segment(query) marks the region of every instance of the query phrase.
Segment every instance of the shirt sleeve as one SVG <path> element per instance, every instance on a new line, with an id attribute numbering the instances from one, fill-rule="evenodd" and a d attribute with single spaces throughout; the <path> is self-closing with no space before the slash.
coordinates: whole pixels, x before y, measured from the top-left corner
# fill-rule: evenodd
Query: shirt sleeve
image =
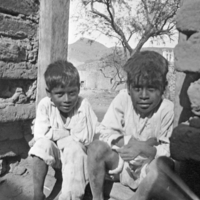
<path id="1" fill-rule="evenodd" d="M 71 130 L 71 134 L 75 141 L 81 142 L 82 144 L 86 146 L 90 144 L 93 140 L 95 132 L 96 134 L 96 129 L 98 125 L 98 121 L 97 117 L 92 108 L 90 104 L 87 99 L 84 99 L 78 114 L 77 118 L 74 118 L 77 120 L 73 126 Z"/>
<path id="2" fill-rule="evenodd" d="M 52 130 L 50 125 L 50 121 L 48 113 L 48 106 L 45 104 L 43 98 L 39 103 L 37 107 L 36 116 L 34 127 L 34 139 L 37 140 L 40 138 L 47 137 L 48 139 L 52 139 Z"/>
<path id="3" fill-rule="evenodd" d="M 102 122 L 98 129 L 98 131 L 100 134 L 100 140 L 101 140 L 108 143 L 110 146 L 112 142 L 112 141 L 120 137 L 124 134 L 124 128 L 125 124 L 124 117 L 124 105 L 126 104 L 126 100 L 123 96 L 123 92 L 120 92 L 114 99 L 111 103 L 106 113 Z"/>
<path id="4" fill-rule="evenodd" d="M 160 134 L 158 138 L 160 144 L 157 146 L 156 147 L 157 150 L 156 157 L 163 156 L 170 156 L 170 150 L 169 146 L 170 144 L 169 139 L 172 133 L 173 128 L 174 114 L 174 108 L 173 103 L 168 105 L 163 109 L 163 110 L 161 114 L 161 123 Z"/>

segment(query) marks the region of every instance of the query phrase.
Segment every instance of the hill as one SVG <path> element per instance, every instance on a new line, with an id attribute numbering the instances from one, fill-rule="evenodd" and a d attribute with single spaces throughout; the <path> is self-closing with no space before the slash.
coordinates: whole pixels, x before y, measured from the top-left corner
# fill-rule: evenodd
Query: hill
<path id="1" fill-rule="evenodd" d="M 112 52 L 110 48 L 108 48 L 102 44 L 96 41 L 85 38 L 78 39 L 75 43 L 69 44 L 68 49 L 68 60 L 72 62 L 75 66 L 77 66 L 86 62 L 87 62 L 100 59 L 103 55 L 109 54 Z"/>
<path id="2" fill-rule="evenodd" d="M 72 62 L 76 67 L 85 63 L 86 63 L 99 60 L 102 58 L 104 58 L 108 55 L 111 55 L 113 52 L 115 47 L 112 47 L 108 48 L 102 44 L 96 41 L 85 38 L 78 39 L 75 43 L 69 44 L 68 49 L 68 60 Z M 142 50 L 150 50 L 155 51 L 161 54 L 163 54 L 163 50 L 171 50 L 174 48 L 166 47 L 143 47 Z M 123 51 L 123 48 L 119 47 L 120 50 Z"/>

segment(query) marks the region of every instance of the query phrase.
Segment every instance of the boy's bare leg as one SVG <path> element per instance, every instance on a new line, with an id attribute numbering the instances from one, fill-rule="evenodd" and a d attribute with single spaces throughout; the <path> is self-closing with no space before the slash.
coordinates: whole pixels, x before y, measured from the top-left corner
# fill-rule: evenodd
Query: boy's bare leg
<path id="1" fill-rule="evenodd" d="M 44 196 L 43 190 L 45 178 L 47 174 L 48 169 L 48 165 L 41 159 L 39 157 L 33 156 L 32 161 L 33 177 L 34 196 L 34 200 L 44 200 L 45 198 L 45 194 Z"/>
<path id="2" fill-rule="evenodd" d="M 135 194 L 131 199 L 132 200 L 147 200 L 153 198 L 155 198 L 159 200 L 198 200 L 198 198 L 188 187 L 173 171 L 173 161 L 166 157 L 161 157 L 151 163 L 149 167 L 149 171 L 146 177 L 141 183 L 138 188 Z"/>
<path id="3" fill-rule="evenodd" d="M 103 191 L 104 181 L 105 175 L 108 170 L 111 170 L 117 168 L 119 159 L 119 154 L 114 151 L 110 148 L 108 144 L 98 140 L 97 140 L 90 144 L 90 145 L 88 149 L 88 169 L 90 185 L 93 197 L 93 200 L 103 200 Z"/>

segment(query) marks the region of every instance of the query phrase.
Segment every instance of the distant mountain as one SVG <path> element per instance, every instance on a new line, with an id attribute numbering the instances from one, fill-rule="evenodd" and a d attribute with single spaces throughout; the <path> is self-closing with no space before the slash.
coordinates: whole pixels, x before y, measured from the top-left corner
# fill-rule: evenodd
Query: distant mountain
<path id="1" fill-rule="evenodd" d="M 88 62 L 99 59 L 104 55 L 110 54 L 112 51 L 112 49 L 108 48 L 102 44 L 93 40 L 91 40 L 86 38 L 82 38 L 75 42 L 76 43 L 69 44 L 68 49 L 68 60 L 72 62 L 75 66 L 77 66 L 86 62 Z"/>
<path id="2" fill-rule="evenodd" d="M 78 39 L 75 43 L 69 44 L 68 49 L 68 60 L 73 63 L 76 67 L 85 63 L 96 61 L 113 53 L 115 47 L 112 47 L 108 48 L 102 44 L 96 41 L 85 38 Z M 150 50 L 155 51 L 161 54 L 162 54 L 163 50 L 163 49 L 168 50 L 170 50 L 174 48 L 166 47 L 145 47 L 141 49 L 144 50 Z M 119 47 L 120 50 L 123 51 L 123 48 Z"/>

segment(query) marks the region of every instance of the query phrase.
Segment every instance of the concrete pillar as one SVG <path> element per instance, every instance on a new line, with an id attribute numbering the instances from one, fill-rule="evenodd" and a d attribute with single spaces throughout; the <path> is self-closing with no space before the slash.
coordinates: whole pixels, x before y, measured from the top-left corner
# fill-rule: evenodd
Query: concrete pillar
<path id="1" fill-rule="evenodd" d="M 46 95 L 45 86 L 45 82 L 43 76 L 46 69 L 47 65 L 58 58 L 67 59 L 68 43 L 68 30 L 69 12 L 70 0 L 40 0 L 40 12 L 39 35 L 39 43 L 38 66 L 37 87 L 37 91 L 36 104 Z"/>

